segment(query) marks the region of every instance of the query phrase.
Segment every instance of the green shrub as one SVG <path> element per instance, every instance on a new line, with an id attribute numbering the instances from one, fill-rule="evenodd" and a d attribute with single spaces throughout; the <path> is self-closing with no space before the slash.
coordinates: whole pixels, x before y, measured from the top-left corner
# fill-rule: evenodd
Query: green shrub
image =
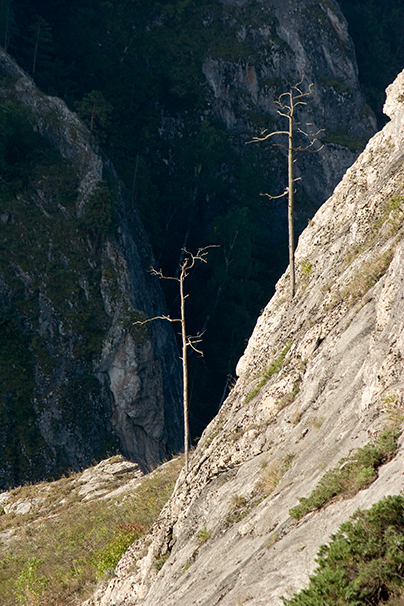
<path id="1" fill-rule="evenodd" d="M 103 240 L 108 235 L 113 235 L 117 226 L 118 218 L 117 201 L 113 193 L 109 188 L 106 182 L 102 182 L 97 186 L 95 190 L 89 198 L 86 203 L 84 215 L 78 222 L 80 227 L 92 235 L 94 239 Z"/>
<path id="2" fill-rule="evenodd" d="M 301 281 L 304 288 L 307 287 L 309 280 L 310 276 L 312 275 L 314 270 L 313 269 L 312 263 L 310 263 L 308 259 L 305 259 L 300 265 L 300 269 Z"/>
<path id="3" fill-rule="evenodd" d="M 103 577 L 107 573 L 114 570 L 120 559 L 132 543 L 147 531 L 147 526 L 127 522 L 126 524 L 120 523 L 117 529 L 107 543 L 100 549 L 94 553 L 93 561 L 97 570 L 97 577 Z"/>
<path id="4" fill-rule="evenodd" d="M 339 95 L 343 95 L 343 94 L 352 92 L 352 89 L 346 84 L 335 78 L 332 78 L 320 76 L 320 80 L 324 85 L 327 88 L 333 88 Z"/>
<path id="5" fill-rule="evenodd" d="M 299 498 L 299 504 L 288 511 L 292 518 L 299 519 L 310 512 L 319 509 L 336 497 L 350 498 L 363 489 L 369 486 L 377 477 L 377 471 L 379 467 L 393 458 L 397 451 L 397 440 L 401 432 L 399 429 L 385 431 L 376 442 L 368 444 L 358 449 L 349 457 L 341 459 L 337 467 L 326 472 L 308 498 Z"/>
<path id="6" fill-rule="evenodd" d="M 153 563 L 153 568 L 158 571 L 161 570 L 161 569 L 168 558 L 170 554 L 170 552 L 167 552 L 163 555 L 158 557 Z"/>
<path id="7" fill-rule="evenodd" d="M 340 606 L 375 606 L 403 595 L 402 590 L 404 579 L 404 496 L 387 496 L 366 511 L 357 511 L 348 522 L 341 525 L 337 533 L 331 536 L 330 545 L 323 545 L 320 549 L 316 561 L 319 565 L 310 581 L 308 588 L 288 599 L 283 598 L 285 606 L 327 606 L 333 604 Z"/>
<path id="8" fill-rule="evenodd" d="M 362 147 L 363 147 L 363 141 L 360 137 L 356 137 L 339 128 L 329 133 L 328 132 L 324 140 L 327 143 L 334 144 L 346 147 L 352 151 L 356 151 Z"/>
<path id="9" fill-rule="evenodd" d="M 40 559 L 32 556 L 17 578 L 15 585 L 15 589 L 14 593 L 16 597 L 17 603 L 23 606 L 27 604 L 32 604 L 34 605 L 42 603 L 42 599 L 45 591 L 49 583 L 49 579 L 38 574 L 38 570 L 43 563 Z"/>

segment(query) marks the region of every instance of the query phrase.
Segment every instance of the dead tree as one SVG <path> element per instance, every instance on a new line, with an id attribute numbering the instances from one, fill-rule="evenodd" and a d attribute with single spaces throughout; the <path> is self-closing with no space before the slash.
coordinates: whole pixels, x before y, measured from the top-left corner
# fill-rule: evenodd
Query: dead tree
<path id="1" fill-rule="evenodd" d="M 270 133 L 266 130 L 262 131 L 259 137 L 254 137 L 250 143 L 255 142 L 262 142 L 267 140 L 276 135 L 288 135 L 288 146 L 276 143 L 274 144 L 287 150 L 288 154 L 288 184 L 283 193 L 277 196 L 272 196 L 269 194 L 262 194 L 271 199 L 278 199 L 288 195 L 288 238 L 290 278 L 290 295 L 292 300 L 295 294 L 295 265 L 294 258 L 295 254 L 294 233 L 294 183 L 301 178 L 294 178 L 293 165 L 295 161 L 295 156 L 297 152 L 304 151 L 317 152 L 321 150 L 323 146 L 318 149 L 313 149 L 321 129 L 316 132 L 306 132 L 299 127 L 300 123 L 296 121 L 295 115 L 296 107 L 307 104 L 306 98 L 313 94 L 312 88 L 314 84 L 310 84 L 307 92 L 303 92 L 301 88 L 303 78 L 299 83 L 291 87 L 289 91 L 280 95 L 275 102 L 277 109 L 277 113 L 288 120 L 288 130 L 282 131 L 275 131 Z M 299 133 L 309 139 L 309 143 L 305 146 L 294 147 L 294 133 L 296 128 Z M 310 122 L 304 126 L 309 127 L 313 126 Z"/>
<path id="2" fill-rule="evenodd" d="M 133 324 L 142 324 L 159 319 L 166 320 L 173 323 L 180 322 L 181 326 L 182 356 L 181 354 L 183 374 L 183 404 L 184 426 L 184 438 L 185 468 L 187 474 L 189 469 L 189 425 L 188 414 L 189 406 L 188 402 L 189 398 L 188 393 L 188 367 L 187 358 L 188 348 L 192 349 L 198 354 L 203 356 L 203 352 L 194 346 L 200 342 L 203 332 L 199 333 L 195 336 L 187 335 L 186 326 L 185 301 L 188 296 L 184 291 L 184 282 L 197 261 L 207 262 L 208 249 L 216 246 L 212 245 L 203 248 L 199 248 L 195 255 L 184 248 L 183 251 L 184 255 L 179 267 L 180 269 L 178 276 L 165 276 L 161 270 L 151 269 L 151 273 L 157 276 L 161 279 L 177 281 L 179 283 L 180 299 L 180 318 L 172 318 L 168 315 L 157 316 L 143 321 L 138 321 Z"/>

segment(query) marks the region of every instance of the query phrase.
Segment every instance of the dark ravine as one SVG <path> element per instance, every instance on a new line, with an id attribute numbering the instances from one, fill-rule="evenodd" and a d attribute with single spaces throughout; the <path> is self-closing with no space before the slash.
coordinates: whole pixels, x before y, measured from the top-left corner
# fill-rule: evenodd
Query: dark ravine
<path id="1" fill-rule="evenodd" d="M 217 416 L 207 427 L 192 457 L 189 475 L 182 472 L 173 494 L 148 536 L 133 543 L 119 564 L 111 581 L 102 585 L 86 606 L 190 606 L 281 605 L 281 596 L 289 597 L 308 583 L 318 549 L 358 508 L 367 509 L 387 495 L 403 494 L 404 437 L 370 479 L 296 519 L 293 512 L 300 498 L 309 496 L 327 470 L 344 468 L 343 458 L 355 459 L 355 452 L 367 444 L 377 444 L 386 431 L 397 436 L 403 423 L 404 289 L 404 71 L 388 89 L 385 111 L 392 120 L 372 139 L 300 237 L 296 253 L 299 276 L 297 294 L 291 303 L 288 296 L 288 271 L 278 281 L 275 294 L 262 313 L 237 368 L 239 379 Z"/>
<path id="2" fill-rule="evenodd" d="M 144 3 L 116 0 L 108 4 L 99 0 L 84 5 L 78 0 L 48 4 L 38 0 L 26 0 L 17 12 L 12 5 L 10 12 L 16 26 L 10 29 L 9 49 L 27 71 L 33 71 L 34 24 L 44 18 L 49 37 L 40 41 L 34 79 L 47 93 L 58 95 L 91 126 L 89 99 L 95 91 L 104 102 L 103 108 L 110 119 L 96 121 L 95 133 L 130 193 L 127 212 L 137 205 L 157 260 L 167 276 L 175 273 L 184 243 L 193 251 L 212 242 L 222 247 L 209 253 L 209 263 L 188 283 L 190 331 L 193 335 L 206 326 L 203 346 L 205 359 L 191 358 L 191 434 L 197 438 L 220 405 L 260 309 L 266 304 L 287 262 L 287 228 L 285 200 L 267 201 L 260 193 L 279 194 L 285 190 L 286 160 L 283 148 L 266 145 L 245 145 L 264 128 L 283 129 L 286 123 L 277 115 L 273 100 L 303 77 L 304 90 L 313 83 L 313 94 L 297 119 L 313 124 L 313 130 L 320 129 L 323 148 L 318 154 L 300 153 L 296 159 L 296 227 L 298 233 L 324 201 L 375 129 L 375 120 L 360 89 L 355 53 L 345 20 L 336 1 L 298 0 L 289 3 L 269 0 L 172 0 Z M 164 285 L 170 314 L 178 314 L 177 295 Z M 0 8 L 0 32 L 8 15 Z"/>
<path id="3" fill-rule="evenodd" d="M 0 442 L 0 485 L 4 487 L 80 469 L 114 451 L 119 451 L 146 470 L 181 448 L 182 439 L 180 366 L 174 335 L 169 323 L 157 322 L 141 330 L 132 324 L 136 319 L 164 313 L 165 305 L 159 282 L 147 272 L 153 262 L 151 249 L 136 211 L 126 212 L 127 195 L 112 166 L 103 156 L 87 129 L 60 99 L 44 95 L 4 51 L 0 51 L 0 90 L 2 117 L 9 129 L 19 129 L 20 116 L 25 115 L 19 145 L 28 147 L 23 160 L 15 160 L 8 148 L 2 153 L 8 172 L 20 170 L 21 180 L 14 186 L 2 181 L 1 218 L 2 246 L 0 268 L 0 289 L 4 335 L 3 345 L 10 354 L 2 356 L 2 376 Z M 23 388 L 18 382 L 22 372 L 27 373 Z"/>

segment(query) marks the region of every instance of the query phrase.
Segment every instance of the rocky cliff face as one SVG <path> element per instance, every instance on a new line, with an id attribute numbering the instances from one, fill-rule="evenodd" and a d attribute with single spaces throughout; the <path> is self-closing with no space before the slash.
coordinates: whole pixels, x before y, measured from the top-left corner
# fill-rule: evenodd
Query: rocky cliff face
<path id="1" fill-rule="evenodd" d="M 281 604 L 280 595 L 288 597 L 308 583 L 318 549 L 357 508 L 367 508 L 383 497 L 403 492 L 404 447 L 402 437 L 397 454 L 378 470 L 362 490 L 346 494 L 296 520 L 290 513 L 300 498 L 309 496 L 327 470 L 345 468 L 342 457 L 356 456 L 357 449 L 377 440 L 384 430 L 399 426 L 403 419 L 404 291 L 404 248 L 403 229 L 404 207 L 404 71 L 388 91 L 386 110 L 392 120 L 371 141 L 300 237 L 296 255 L 299 278 L 297 293 L 292 302 L 288 298 L 288 271 L 278 282 L 275 295 L 263 311 L 238 366 L 239 380 L 218 414 L 205 431 L 192 458 L 189 475 L 181 474 L 173 495 L 147 539 L 134 543 L 117 567 L 115 577 L 86 604 L 96 606 L 142 604 L 149 606 L 193 605 L 215 606 Z"/>
<path id="2" fill-rule="evenodd" d="M 138 319 L 160 314 L 166 309 L 159 284 L 147 271 L 154 260 L 139 218 L 133 210 L 129 216 L 125 211 L 126 195 L 111 165 L 103 157 L 89 132 L 60 99 L 43 95 L 5 52 L 0 51 L 0 90 L 3 133 L 0 227 L 2 240 L 0 270 L 0 292 L 2 337 L 1 368 L 0 486 L 6 486 L 88 466 L 95 459 L 117 449 L 145 469 L 181 447 L 181 390 L 178 354 L 171 326 L 162 322 L 139 328 L 132 323 Z"/>
<path id="3" fill-rule="evenodd" d="M 296 161 L 297 175 L 302 177 L 302 187 L 307 197 L 316 208 L 330 195 L 346 170 L 353 162 L 359 149 L 375 131 L 375 120 L 360 91 L 354 47 L 348 33 L 347 23 L 336 2 L 332 0 L 320 3 L 310 0 L 257 2 L 230 0 L 223 2 L 223 21 L 222 46 L 216 54 L 207 52 L 202 68 L 207 83 L 206 92 L 211 110 L 217 118 L 223 121 L 229 131 L 245 138 L 245 134 L 265 128 L 269 130 L 287 130 L 287 122 L 278 115 L 274 102 L 293 85 L 301 82 L 304 90 L 313 84 L 313 96 L 307 99 L 307 105 L 297 109 L 301 128 L 310 123 L 309 130 L 322 132 L 319 137 L 325 145 L 319 154 L 298 154 Z M 279 181 L 277 174 L 282 163 L 277 151 L 271 146 L 267 150 L 270 173 L 280 191 L 284 191 L 285 183 Z M 212 7 L 203 13 L 205 27 L 209 28 L 214 21 L 215 12 Z M 235 60 L 230 57 L 237 47 L 242 58 Z M 300 144 L 298 132 L 296 146 Z"/>

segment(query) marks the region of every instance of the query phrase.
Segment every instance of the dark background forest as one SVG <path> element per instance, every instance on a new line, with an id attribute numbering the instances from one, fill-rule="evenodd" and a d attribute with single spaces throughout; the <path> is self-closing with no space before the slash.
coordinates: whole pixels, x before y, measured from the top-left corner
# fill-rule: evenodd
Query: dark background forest
<path id="1" fill-rule="evenodd" d="M 190 356 L 191 431 L 194 438 L 199 436 L 222 402 L 233 379 L 235 367 L 260 312 L 273 293 L 275 283 L 287 265 L 286 234 L 276 241 L 270 238 L 271 210 L 258 194 L 268 188 L 268 174 L 252 146 L 237 150 L 231 135 L 222 124 L 210 119 L 200 120 L 206 109 L 201 67 L 205 49 L 209 48 L 212 54 L 226 52 L 214 28 L 202 28 L 200 16 L 205 6 L 218 6 L 213 0 L 175 0 L 145 3 L 141 0 L 2 0 L 0 11 L 0 42 L 45 93 L 58 96 L 87 123 L 99 145 L 114 164 L 128 191 L 127 214 L 138 208 L 153 249 L 156 264 L 167 275 L 176 275 L 184 246 L 195 252 L 201 246 L 218 243 L 221 247 L 210 251 L 208 264 L 197 268 L 187 282 L 189 330 L 193 335 L 205 329 L 203 344 L 204 357 Z M 404 0 L 340 0 L 340 6 L 347 19 L 356 50 L 360 82 L 368 104 L 376 115 L 379 127 L 384 123 L 382 108 L 385 88 L 404 66 Z M 164 285 L 168 308 L 173 315 L 178 315 L 178 293 L 169 285 Z M 163 118 L 173 123 L 172 136 L 162 139 L 158 133 Z M 156 19 L 162 20 L 164 27 L 155 28 Z"/>

